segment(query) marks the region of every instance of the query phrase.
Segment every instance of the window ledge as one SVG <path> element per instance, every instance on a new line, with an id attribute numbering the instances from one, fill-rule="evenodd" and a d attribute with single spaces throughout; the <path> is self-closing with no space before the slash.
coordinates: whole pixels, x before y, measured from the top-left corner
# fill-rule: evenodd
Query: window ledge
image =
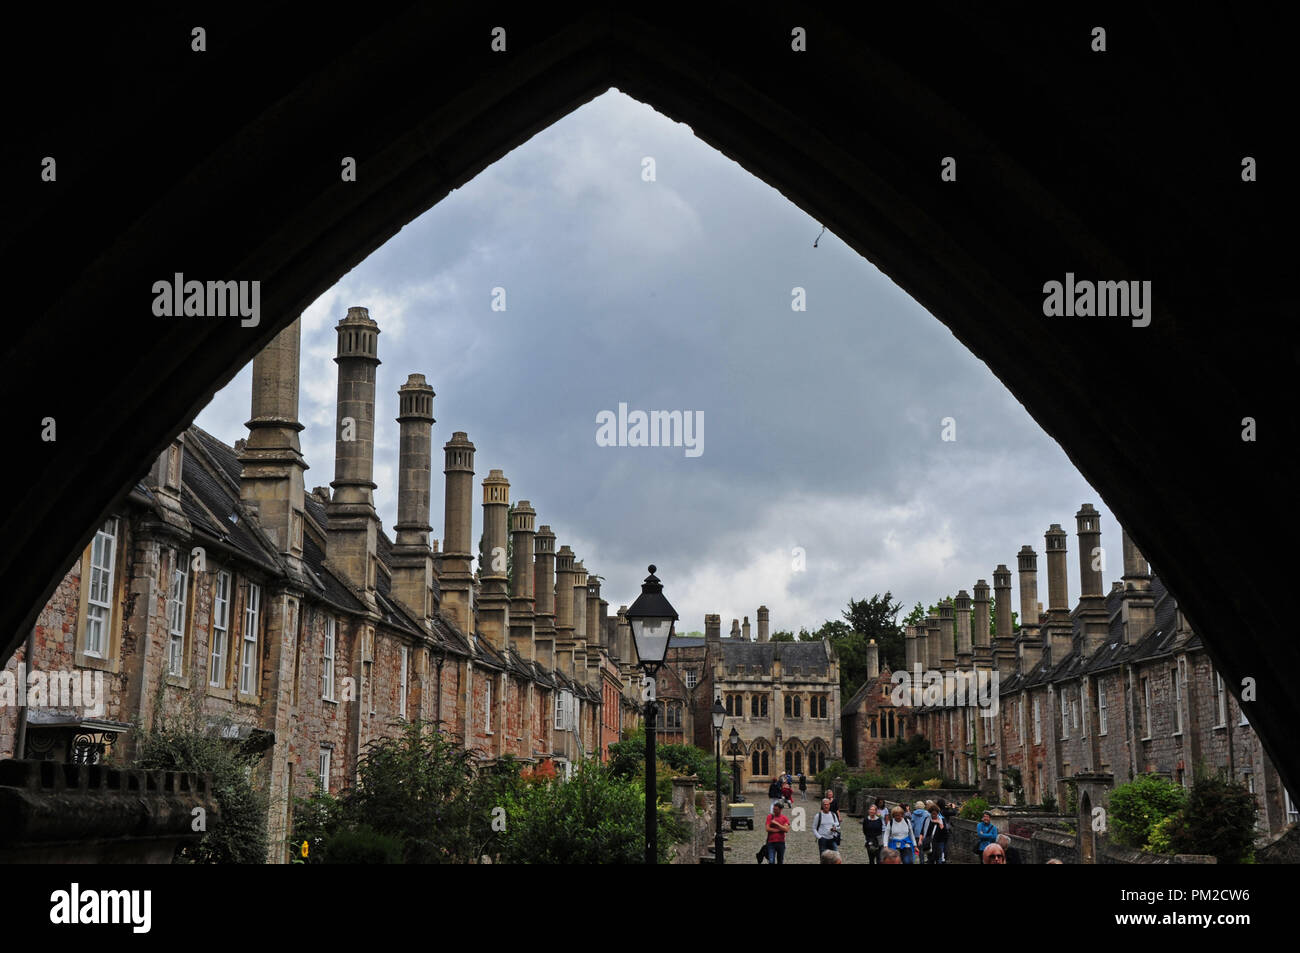
<path id="1" fill-rule="evenodd" d="M 227 701 L 234 701 L 234 690 L 228 687 L 218 686 L 210 684 L 206 686 L 206 693 L 210 696 L 220 698 Z"/>
<path id="2" fill-rule="evenodd" d="M 119 667 L 116 658 L 112 657 L 107 658 L 85 654 L 82 650 L 77 650 L 75 657 L 75 664 L 79 667 L 112 673 L 118 673 Z"/>
<path id="3" fill-rule="evenodd" d="M 322 697 L 321 701 L 329 704 L 336 705 L 338 704 L 338 700 L 335 698 L 328 698 Z"/>
<path id="4" fill-rule="evenodd" d="M 190 680 L 188 676 L 179 676 L 171 673 L 166 673 L 166 684 L 170 686 L 188 689 L 190 688 Z"/>

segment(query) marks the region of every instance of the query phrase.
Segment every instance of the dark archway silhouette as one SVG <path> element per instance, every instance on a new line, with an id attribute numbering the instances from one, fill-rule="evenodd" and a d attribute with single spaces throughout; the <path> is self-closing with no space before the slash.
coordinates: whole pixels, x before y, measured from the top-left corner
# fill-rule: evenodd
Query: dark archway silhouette
<path id="1" fill-rule="evenodd" d="M 1216 10 L 1184 25 L 1155 5 L 1050 16 L 1032 7 L 1011 16 L 945 3 L 920 11 L 796 12 L 784 4 L 662 6 L 632 13 L 583 2 L 570 7 L 450 12 L 420 4 L 366 4 L 343 17 L 310 17 L 291 4 L 263 4 L 255 15 L 205 14 L 207 52 L 193 53 L 188 12 L 53 13 L 16 29 L 11 75 L 32 77 L 15 104 L 5 165 L 4 252 L 9 279 L 2 390 L 10 420 L 0 614 L 7 658 L 97 522 L 171 437 L 283 324 L 410 220 L 525 139 L 612 86 L 654 106 L 778 189 L 893 278 L 990 366 L 1102 495 L 1178 597 L 1234 692 L 1253 679 L 1249 716 L 1292 791 L 1297 789 L 1300 649 L 1277 604 L 1291 583 L 1276 507 L 1296 487 L 1294 397 L 1297 357 L 1289 246 L 1276 228 L 1296 207 L 1273 129 L 1285 126 L 1268 93 L 1287 88 L 1279 27 L 1258 11 Z M 262 282 L 261 324 L 152 317 L 152 284 L 175 274 Z M 1096 279 L 1152 281 L 1154 314 L 1146 329 L 1121 320 L 1045 318 L 1042 285 L 1069 272 Z M 1108 52 L 1089 49 L 1096 19 L 1108 29 Z M 942 157 L 957 158 L 957 182 L 940 181 Z M 357 158 L 357 182 L 341 182 L 342 157 Z M 1242 182 L 1244 156 L 1259 161 L 1259 182 Z M 40 181 L 42 157 L 57 158 L 57 181 Z M 1241 440 L 1243 418 L 1257 420 L 1259 442 Z M 807 52 L 791 50 L 792 27 L 807 30 Z M 507 29 L 506 52 L 490 48 L 495 26 Z M 45 418 L 57 421 L 57 440 L 40 439 Z"/>

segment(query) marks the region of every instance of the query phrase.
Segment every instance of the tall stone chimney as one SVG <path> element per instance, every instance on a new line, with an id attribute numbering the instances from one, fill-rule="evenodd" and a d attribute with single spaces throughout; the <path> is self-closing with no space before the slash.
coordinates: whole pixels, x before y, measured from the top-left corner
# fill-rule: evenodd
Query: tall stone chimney
<path id="1" fill-rule="evenodd" d="M 743 621 L 742 630 L 742 636 L 745 641 L 751 641 L 751 629 L 748 615 L 745 616 Z"/>
<path id="2" fill-rule="evenodd" d="M 742 635 L 740 627 L 739 620 L 733 618 L 730 633 L 730 638 L 735 639 L 740 639 Z"/>
<path id="3" fill-rule="evenodd" d="M 541 525 L 534 536 L 535 641 L 537 662 L 550 671 L 556 670 L 555 644 L 557 635 L 555 597 L 556 588 L 555 569 L 556 560 L 555 537 L 549 525 Z"/>
<path id="4" fill-rule="evenodd" d="M 596 574 L 588 573 L 586 591 L 586 617 L 587 677 L 590 685 L 599 691 L 601 686 L 600 677 L 600 668 L 602 652 L 604 647 L 602 635 L 603 614 L 601 610 L 600 579 Z"/>
<path id="5" fill-rule="evenodd" d="M 963 589 L 957 595 L 955 601 L 957 644 L 957 666 L 963 671 L 968 671 L 972 669 L 973 655 L 973 648 L 971 630 L 971 599 L 969 593 Z"/>
<path id="6" fill-rule="evenodd" d="M 444 446 L 445 499 L 444 540 L 442 551 L 440 581 L 442 614 L 468 636 L 473 634 L 472 594 L 474 582 L 471 570 L 474 460 L 475 447 L 464 432 L 454 432 L 451 439 Z"/>
<path id="7" fill-rule="evenodd" d="M 255 511 L 260 525 L 275 544 L 294 577 L 303 578 L 304 474 L 308 468 L 301 454 L 299 432 L 304 428 L 298 419 L 299 391 L 300 319 L 295 319 L 254 357 L 250 420 L 246 424 L 250 434 L 239 457 L 241 468 L 239 486 L 241 502 Z M 176 511 L 180 509 L 180 477 L 184 441 L 179 438 L 162 454 L 165 464 L 155 485 L 162 489 L 170 485 L 166 479 L 174 469 Z M 159 498 L 167 503 L 165 491 Z"/>
<path id="8" fill-rule="evenodd" d="M 576 646 L 573 617 L 574 571 L 574 555 L 567 543 L 559 549 L 556 555 L 555 609 L 556 613 L 556 639 L 555 644 L 556 670 L 572 677 L 574 672 L 574 653 Z"/>
<path id="9" fill-rule="evenodd" d="M 1103 585 L 1103 555 L 1099 514 L 1091 504 L 1084 503 L 1076 516 L 1080 553 L 1081 594 L 1075 616 L 1079 619 L 1081 634 L 1081 651 L 1089 658 L 1109 639 L 1109 619 Z"/>
<path id="10" fill-rule="evenodd" d="M 1030 545 L 1025 544 L 1018 553 L 1018 565 L 1020 608 L 1019 619 L 1022 632 L 1030 629 L 1037 634 L 1039 627 L 1039 620 L 1037 578 L 1037 555 Z"/>
<path id="11" fill-rule="evenodd" d="M 585 682 L 587 675 L 587 580 L 588 574 L 582 561 L 575 559 L 573 569 L 573 609 L 574 669 L 575 677 L 581 682 Z"/>
<path id="12" fill-rule="evenodd" d="M 875 639 L 870 639 L 866 649 L 866 654 L 867 676 L 868 681 L 872 680 L 878 677 L 880 673 L 879 656 L 879 651 Z"/>
<path id="13" fill-rule="evenodd" d="M 1044 634 L 1044 645 L 1050 656 L 1051 665 L 1059 664 L 1070 651 L 1073 639 L 1073 629 L 1068 600 L 1067 569 L 1067 535 L 1059 524 L 1052 524 L 1045 536 L 1048 571 L 1049 604 Z"/>
<path id="14" fill-rule="evenodd" d="M 369 316 L 367 308 L 351 307 L 336 327 L 338 376 L 335 476 L 328 512 L 328 560 L 350 583 L 358 597 L 372 613 L 377 612 L 376 593 L 379 570 L 377 552 L 379 521 L 373 505 L 373 460 L 374 440 L 378 326 Z"/>
<path id="15" fill-rule="evenodd" d="M 917 626 L 913 625 L 907 625 L 905 629 L 905 666 L 910 675 L 915 665 L 922 661 L 918 658 L 917 639 Z"/>
<path id="16" fill-rule="evenodd" d="M 942 646 L 940 623 L 938 616 L 927 616 L 926 621 L 926 631 L 927 635 L 925 667 L 929 670 L 941 670 Z"/>
<path id="17" fill-rule="evenodd" d="M 536 660 L 536 649 L 534 637 L 535 591 L 534 587 L 535 573 L 534 537 L 536 532 L 535 521 L 536 514 L 528 500 L 518 502 L 510 512 L 511 545 L 510 634 L 511 644 L 520 657 L 527 661 Z"/>
<path id="18" fill-rule="evenodd" d="M 943 671 L 950 672 L 955 669 L 955 626 L 954 607 L 951 599 L 946 599 L 939 605 L 940 635 L 940 665 Z"/>
<path id="19" fill-rule="evenodd" d="M 769 628 L 770 621 L 769 616 L 769 609 L 764 605 L 757 608 L 757 635 L 759 644 L 768 642 L 770 637 Z"/>
<path id="20" fill-rule="evenodd" d="M 1121 608 L 1125 640 L 1131 644 L 1139 640 L 1154 624 L 1154 601 L 1151 592 L 1151 576 L 1147 562 L 1126 530 L 1122 530 L 1123 560 L 1124 569 L 1123 580 L 1124 592 Z"/>
<path id="21" fill-rule="evenodd" d="M 1016 654 L 1012 616 L 1010 570 L 1002 563 L 994 571 L 994 603 L 995 625 L 994 655 L 1000 679 L 1008 678 L 1014 673 Z M 1021 660 L 1022 670 L 1027 671 L 1040 660 L 1041 644 L 1025 640 L 1021 645 Z"/>
<path id="22" fill-rule="evenodd" d="M 481 560 L 486 560 L 479 568 L 480 591 L 477 622 L 479 632 L 484 635 L 495 649 L 502 651 L 507 647 L 509 619 L 508 562 L 509 482 L 500 469 L 492 469 L 482 483 L 483 497 L 483 540 Z"/>
<path id="23" fill-rule="evenodd" d="M 973 652 L 973 661 L 976 668 L 984 670 L 994 669 L 994 654 L 990 630 L 990 590 L 986 580 L 980 579 L 974 584 L 972 632 Z"/>
<path id="24" fill-rule="evenodd" d="M 615 642 L 618 647 L 621 669 L 625 676 L 636 671 L 637 665 L 637 654 L 633 643 L 630 625 L 626 615 L 628 606 L 622 604 L 617 611 L 615 627 Z"/>
<path id="25" fill-rule="evenodd" d="M 434 564 L 429 540 L 432 451 L 431 434 L 433 422 L 432 402 L 435 395 L 422 374 L 411 374 L 399 391 L 399 433 L 398 504 L 397 521 L 394 526 L 396 536 L 390 558 L 393 595 L 424 619 L 433 616 Z"/>

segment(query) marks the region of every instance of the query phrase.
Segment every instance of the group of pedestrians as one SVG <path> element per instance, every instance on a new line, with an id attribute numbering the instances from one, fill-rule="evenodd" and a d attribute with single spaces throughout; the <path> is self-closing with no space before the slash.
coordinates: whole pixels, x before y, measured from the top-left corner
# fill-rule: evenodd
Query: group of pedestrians
<path id="1" fill-rule="evenodd" d="M 862 822 L 868 859 L 870 864 L 889 863 L 947 863 L 951 812 L 944 803 L 933 801 L 918 801 L 909 817 L 901 804 L 887 810 L 883 798 L 877 798 L 875 803 L 870 804 Z"/>
<path id="2" fill-rule="evenodd" d="M 795 779 L 788 773 L 773 779 L 768 792 L 771 803 L 765 824 L 766 841 L 756 854 L 756 861 L 761 864 L 765 860 L 773 864 L 784 864 L 786 837 L 790 832 L 790 818 L 785 812 L 792 804 Z M 817 837 L 819 854 L 825 856 L 826 852 L 835 852 L 841 840 L 841 826 L 838 800 L 833 788 L 828 788 L 813 822 L 813 833 Z M 807 783 L 806 777 L 802 772 L 798 775 L 797 782 L 802 799 L 806 799 Z M 824 862 L 837 863 L 838 859 Z"/>

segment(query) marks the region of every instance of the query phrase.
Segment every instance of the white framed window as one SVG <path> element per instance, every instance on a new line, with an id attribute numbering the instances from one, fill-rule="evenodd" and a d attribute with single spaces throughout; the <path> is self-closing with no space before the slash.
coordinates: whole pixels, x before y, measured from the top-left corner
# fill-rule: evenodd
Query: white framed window
<path id="1" fill-rule="evenodd" d="M 1175 714 L 1175 728 L 1174 735 L 1181 735 L 1183 731 L 1182 696 L 1181 687 L 1181 680 L 1178 667 L 1174 667 L 1170 672 L 1173 694 Z"/>
<path id="2" fill-rule="evenodd" d="M 212 616 L 213 620 L 209 675 L 209 685 L 216 687 L 225 687 L 227 657 L 229 638 L 231 575 L 227 572 L 219 571 L 214 582 Z"/>
<path id="3" fill-rule="evenodd" d="M 1070 704 L 1066 697 L 1066 693 L 1063 689 L 1058 695 L 1058 706 L 1060 710 L 1061 726 L 1061 739 L 1069 739 L 1070 726 L 1069 722 L 1070 716 Z"/>
<path id="4" fill-rule="evenodd" d="M 1041 715 L 1040 698 L 1033 698 L 1033 718 L 1034 740 L 1034 744 L 1040 744 L 1042 740 L 1041 729 Z"/>
<path id="5" fill-rule="evenodd" d="M 1108 712 L 1106 694 L 1104 686 L 1099 681 L 1098 688 L 1098 701 L 1099 733 L 1105 736 L 1108 732 Z"/>
<path id="6" fill-rule="evenodd" d="M 563 692 L 557 690 L 554 694 L 554 728 L 557 730 L 563 730 Z"/>
<path id="7" fill-rule="evenodd" d="M 324 633 L 324 643 L 322 661 L 322 700 L 335 701 L 335 671 L 336 619 L 332 616 L 327 616 L 325 620 Z"/>
<path id="8" fill-rule="evenodd" d="M 1216 701 L 1216 723 L 1214 727 L 1222 727 L 1226 726 L 1227 718 L 1227 699 L 1226 686 L 1220 674 L 1215 671 L 1214 678 L 1214 686 Z"/>
<path id="9" fill-rule="evenodd" d="M 1080 725 L 1082 737 L 1087 737 L 1089 732 L 1089 707 L 1088 688 L 1087 679 L 1085 678 L 1080 688 L 1080 715 L 1081 723 Z"/>
<path id="10" fill-rule="evenodd" d="M 1289 790 L 1284 788 L 1284 806 L 1286 821 L 1289 824 L 1300 822 L 1300 810 L 1297 810 L 1297 805 L 1295 801 L 1291 796 Z"/>
<path id="11" fill-rule="evenodd" d="M 697 672 L 693 669 L 688 669 L 685 673 L 685 683 L 688 689 L 694 689 L 698 680 Z"/>
<path id="12" fill-rule="evenodd" d="M 1026 734 L 1026 711 L 1023 698 L 1017 700 L 1017 743 L 1023 746 Z"/>
<path id="13" fill-rule="evenodd" d="M 169 637 L 168 642 L 168 674 L 175 676 L 183 676 L 184 670 L 186 606 L 188 581 L 188 565 L 180 550 L 172 550 L 172 565 L 167 603 L 167 613 Z"/>
<path id="14" fill-rule="evenodd" d="M 972 747 L 975 743 L 975 716 L 973 707 L 967 706 L 965 710 L 966 715 L 965 720 L 965 727 L 966 733 L 965 744 Z M 975 781 L 973 773 L 970 780 Z"/>
<path id="15" fill-rule="evenodd" d="M 253 694 L 256 689 L 256 662 L 260 616 L 261 589 L 259 585 L 249 582 L 247 586 L 247 595 L 244 614 L 239 683 L 239 692 L 245 694 Z"/>
<path id="16" fill-rule="evenodd" d="M 494 679 L 490 675 L 486 680 L 485 689 L 485 732 L 490 734 L 493 733 L 492 721 L 493 705 L 493 695 Z"/>
<path id="17" fill-rule="evenodd" d="M 1143 677 L 1141 681 L 1143 696 L 1144 720 L 1144 739 L 1151 738 L 1152 714 L 1152 698 L 1150 680 L 1148 677 Z"/>
<path id="18" fill-rule="evenodd" d="M 409 651 L 407 646 L 403 645 L 399 647 L 400 661 L 399 691 L 398 714 L 400 718 L 406 718 L 408 689 L 407 690 L 408 676 Z M 491 682 L 489 678 L 488 683 L 490 693 Z M 487 729 L 490 730 L 490 721 Z"/>
<path id="19" fill-rule="evenodd" d="M 110 518 L 98 530 L 91 544 L 90 573 L 88 582 L 86 627 L 83 643 L 85 655 L 102 659 L 109 642 L 117 545 L 118 523 L 117 518 Z"/>
<path id="20" fill-rule="evenodd" d="M 330 790 L 331 765 L 332 757 L 332 750 L 327 747 L 321 747 L 319 753 L 318 771 L 321 785 L 323 789 L 327 794 Z"/>

